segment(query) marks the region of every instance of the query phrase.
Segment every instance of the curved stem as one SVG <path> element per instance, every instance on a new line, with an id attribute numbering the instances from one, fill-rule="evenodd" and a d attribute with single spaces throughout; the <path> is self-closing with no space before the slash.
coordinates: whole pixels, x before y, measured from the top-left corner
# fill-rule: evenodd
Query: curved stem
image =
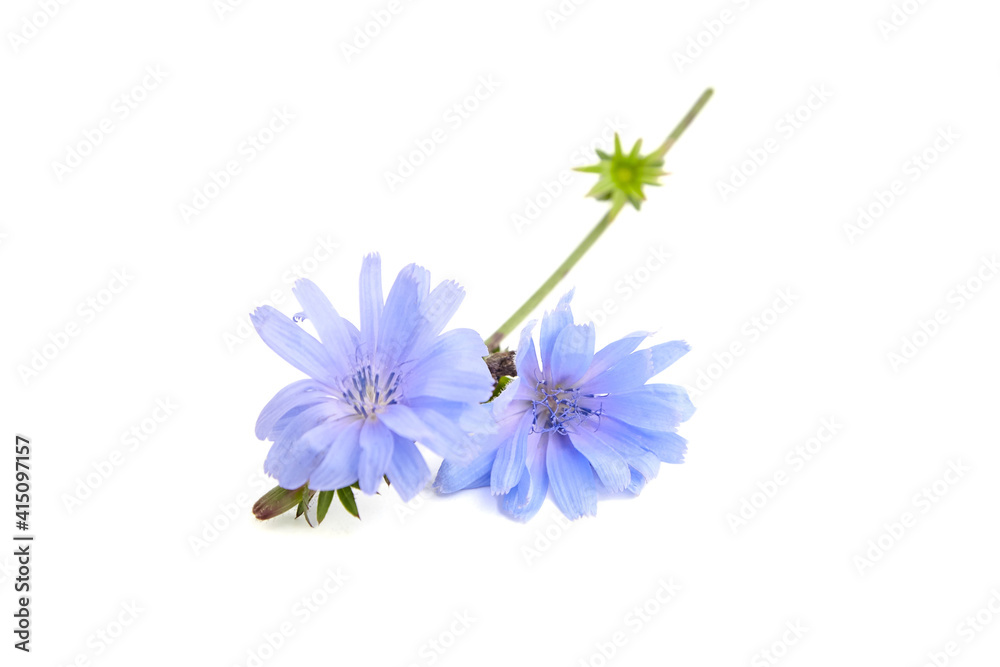
<path id="1" fill-rule="evenodd" d="M 618 216 L 624 206 L 624 202 L 616 202 L 584 239 L 552 274 L 527 300 L 521 307 L 498 328 L 485 342 L 489 352 L 499 351 L 499 345 L 542 301 L 569 272 Z M 662 158 L 693 121 L 711 97 L 714 91 L 710 88 L 705 90 L 696 102 L 654 153 Z"/>

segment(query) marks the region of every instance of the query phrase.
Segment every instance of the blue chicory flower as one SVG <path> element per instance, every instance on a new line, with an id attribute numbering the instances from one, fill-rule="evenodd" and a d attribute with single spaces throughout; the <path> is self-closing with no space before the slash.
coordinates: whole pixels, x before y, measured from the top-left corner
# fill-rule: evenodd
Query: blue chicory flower
<path id="1" fill-rule="evenodd" d="M 532 337 L 533 322 L 524 328 L 516 355 L 517 376 L 490 405 L 499 430 L 488 438 L 484 452 L 468 464 L 445 459 L 434 484 L 442 494 L 489 485 L 503 512 L 513 518 L 526 521 L 536 514 L 550 487 L 557 506 L 570 519 L 596 514 L 598 491 L 639 493 L 647 481 L 656 476 L 660 462 L 682 463 L 687 441 L 674 431 L 693 414 L 694 408 L 685 390 L 679 386 L 645 383 L 690 350 L 684 341 L 672 341 L 635 351 L 649 333 L 634 333 L 595 352 L 594 324 L 575 324 L 569 307 L 572 292 L 563 297 L 555 310 L 543 316 L 540 334 L 541 366 Z"/>
<path id="2" fill-rule="evenodd" d="M 482 357 L 488 352 L 479 334 L 467 328 L 441 333 L 464 297 L 464 289 L 448 280 L 429 290 L 429 272 L 416 265 L 404 267 L 383 303 L 380 257 L 371 254 L 364 259 L 360 281 L 360 329 L 339 316 L 325 295 L 308 279 L 299 280 L 292 291 L 305 310 L 293 320 L 267 305 L 253 312 L 251 320 L 264 342 L 288 363 L 310 376 L 286 386 L 263 408 L 256 425 L 256 436 L 274 441 L 263 467 L 285 489 L 295 489 L 305 484 L 317 491 L 339 489 L 358 481 L 361 490 L 370 494 L 377 491 L 384 474 L 405 501 L 415 496 L 430 480 L 431 472 L 416 445 L 417 441 L 444 457 L 469 461 L 478 451 L 470 434 L 490 429 L 493 420 L 481 402 L 489 399 L 494 382 Z M 314 325 L 319 341 L 295 323 L 307 319 Z"/>

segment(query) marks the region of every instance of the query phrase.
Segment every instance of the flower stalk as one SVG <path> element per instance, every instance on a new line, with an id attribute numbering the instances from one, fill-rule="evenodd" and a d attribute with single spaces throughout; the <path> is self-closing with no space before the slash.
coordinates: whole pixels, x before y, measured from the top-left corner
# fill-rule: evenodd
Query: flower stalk
<path id="1" fill-rule="evenodd" d="M 637 210 L 642 199 L 641 186 L 645 184 L 658 185 L 655 179 L 664 174 L 659 168 L 664 157 L 697 116 L 713 94 L 713 89 L 708 88 L 704 92 L 658 148 L 647 156 L 640 158 L 638 152 L 641 142 L 637 143 L 630 155 L 623 155 L 617 136 L 615 156 L 611 156 L 598 152 L 603 162 L 580 170 L 602 174 L 602 179 L 591 193 L 601 199 L 611 200 L 611 207 L 590 232 L 550 276 L 485 342 L 490 353 L 499 351 L 501 342 L 512 333 L 570 271 L 616 219 L 626 203 L 633 203 Z M 633 166 L 648 170 L 643 174 L 634 172 Z M 616 160 L 626 165 L 619 165 Z"/>

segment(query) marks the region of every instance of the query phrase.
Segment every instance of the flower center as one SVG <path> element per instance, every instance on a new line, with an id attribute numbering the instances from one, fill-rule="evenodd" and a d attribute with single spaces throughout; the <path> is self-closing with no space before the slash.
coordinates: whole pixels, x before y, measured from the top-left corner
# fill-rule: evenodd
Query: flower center
<path id="1" fill-rule="evenodd" d="M 345 379 L 342 384 L 342 393 L 343 399 L 353 406 L 356 413 L 365 418 L 381 411 L 384 407 L 398 403 L 400 378 L 396 372 L 391 372 L 385 377 L 373 369 L 370 364 L 361 368 L 352 376 Z"/>
<path id="2" fill-rule="evenodd" d="M 558 432 L 566 435 L 568 426 L 581 423 L 592 417 L 599 418 L 602 413 L 600 408 L 595 410 L 578 404 L 581 398 L 592 398 L 592 394 L 583 394 L 576 388 L 548 387 L 546 381 L 542 380 L 536 384 L 536 396 L 532 400 L 533 416 L 532 431 L 538 433 Z"/>
<path id="3" fill-rule="evenodd" d="M 630 166 L 624 165 L 620 165 L 615 168 L 613 172 L 613 179 L 619 187 L 627 187 L 631 185 L 634 179 L 634 171 Z"/>

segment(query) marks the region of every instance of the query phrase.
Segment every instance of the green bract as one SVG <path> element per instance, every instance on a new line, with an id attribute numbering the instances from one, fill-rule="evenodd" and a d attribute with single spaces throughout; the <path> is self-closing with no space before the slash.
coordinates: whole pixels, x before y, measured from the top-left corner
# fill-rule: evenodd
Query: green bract
<path id="1" fill-rule="evenodd" d="M 596 151 L 600 159 L 598 164 L 577 168 L 577 171 L 598 174 L 599 180 L 587 194 L 601 201 L 610 200 L 614 206 L 619 208 L 630 202 L 638 211 L 645 196 L 643 190 L 644 185 L 660 186 L 659 178 L 668 173 L 662 170 L 664 152 L 659 150 L 644 156 L 640 155 L 642 140 L 637 140 L 629 153 L 623 152 L 619 136 L 616 133 L 614 153 L 610 155 L 600 150 Z"/>

